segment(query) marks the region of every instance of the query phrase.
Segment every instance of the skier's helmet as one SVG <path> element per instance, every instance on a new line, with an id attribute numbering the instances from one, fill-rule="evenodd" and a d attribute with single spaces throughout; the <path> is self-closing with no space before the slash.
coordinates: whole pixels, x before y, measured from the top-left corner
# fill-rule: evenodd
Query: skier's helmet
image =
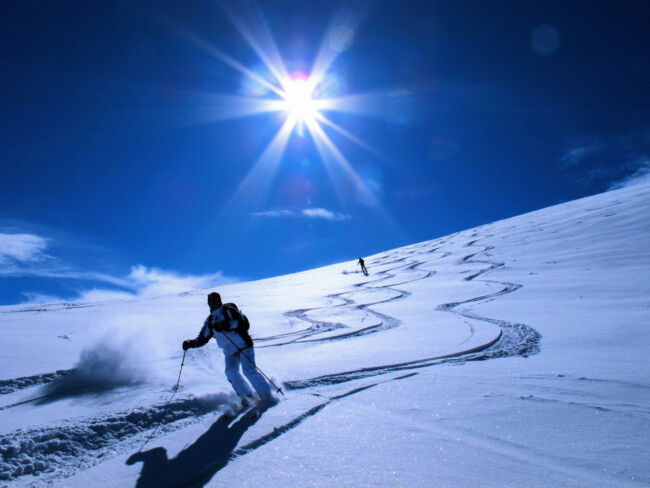
<path id="1" fill-rule="evenodd" d="M 208 305 L 212 308 L 217 308 L 221 306 L 222 302 L 220 294 L 216 292 L 212 292 L 207 297 L 208 301 Z"/>

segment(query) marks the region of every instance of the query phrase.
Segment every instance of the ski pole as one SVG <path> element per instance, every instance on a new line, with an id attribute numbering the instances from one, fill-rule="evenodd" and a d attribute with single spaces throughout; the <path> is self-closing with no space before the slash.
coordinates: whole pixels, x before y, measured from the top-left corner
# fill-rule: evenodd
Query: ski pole
<path id="1" fill-rule="evenodd" d="M 178 377 L 177 382 L 175 386 L 174 391 L 177 391 L 179 386 L 180 380 L 181 375 L 183 367 L 186 354 L 187 350 L 184 350 L 184 352 L 181 366 L 180 368 Z"/>
<path id="2" fill-rule="evenodd" d="M 172 394 L 168 400 L 166 401 L 165 405 L 169 404 L 172 401 L 178 390 L 181 375 L 187 350 L 184 351 L 184 352 L 182 361 L 177 381 Z M 138 452 L 142 452 L 142 450 L 150 441 L 156 433 L 160 426 L 159 422 L 154 429 L 143 443 L 138 451 Z"/>
<path id="3" fill-rule="evenodd" d="M 243 353 L 244 350 L 239 348 L 229 336 L 223 331 L 217 331 L 219 332 L 230 341 L 240 354 L 244 356 L 257 370 L 276 390 L 284 396 L 285 395 L 281 388 L 278 387 L 254 362 Z"/>

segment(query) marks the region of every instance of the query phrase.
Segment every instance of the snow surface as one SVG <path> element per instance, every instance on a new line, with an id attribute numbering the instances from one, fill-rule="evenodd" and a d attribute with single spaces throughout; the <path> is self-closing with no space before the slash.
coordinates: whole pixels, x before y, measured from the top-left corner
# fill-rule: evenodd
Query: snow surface
<path id="1" fill-rule="evenodd" d="M 219 290 L 226 301 L 237 302 L 251 320 L 259 365 L 287 394 L 272 408 L 240 412 L 237 400 L 223 374 L 223 358 L 215 343 L 188 351 L 177 394 L 173 392 L 182 358 L 181 341 L 196 335 L 207 312 L 205 289 L 178 295 L 128 301 L 0 307 L 0 486 L 120 487 L 201 486 L 214 487 L 354 487 L 647 486 L 650 482 L 650 393 L 648 348 L 650 336 L 650 184 L 616 190 L 365 258 L 370 275 L 362 275 L 353 261 L 277 278 L 225 286 Z"/>

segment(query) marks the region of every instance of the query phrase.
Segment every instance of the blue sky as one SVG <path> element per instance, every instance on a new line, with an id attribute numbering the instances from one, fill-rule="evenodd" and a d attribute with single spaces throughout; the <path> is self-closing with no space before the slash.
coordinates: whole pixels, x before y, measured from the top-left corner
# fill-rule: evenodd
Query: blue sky
<path id="1" fill-rule="evenodd" d="M 641 2 L 541 2 L 460 1 L 339 3 L 335 2 L 244 2 L 67 2 L 13 1 L 5 5 L 0 25 L 3 74 L 0 78 L 0 161 L 0 304 L 153 295 L 283 274 L 348 260 L 390 249 L 602 191 L 648 176 L 650 155 L 650 82 L 648 10 Z M 338 101 L 337 110 L 319 112 L 329 122 L 300 122 L 288 133 L 281 150 L 271 144 L 293 112 L 283 110 L 233 117 L 281 97 L 272 90 L 284 86 L 272 73 L 281 64 L 291 80 L 310 79 L 320 52 L 328 59 L 312 98 Z"/>

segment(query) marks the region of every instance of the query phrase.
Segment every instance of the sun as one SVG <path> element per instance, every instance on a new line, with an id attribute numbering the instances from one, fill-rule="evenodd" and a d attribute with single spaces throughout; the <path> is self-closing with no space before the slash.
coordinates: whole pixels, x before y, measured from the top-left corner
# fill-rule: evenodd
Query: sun
<path id="1" fill-rule="evenodd" d="M 308 79 L 299 75 L 295 75 L 289 80 L 283 93 L 283 108 L 288 114 L 292 118 L 297 122 L 309 122 L 318 116 L 318 101 L 312 98 L 313 92 L 313 88 Z"/>
<path id="2" fill-rule="evenodd" d="M 238 206 L 242 208 L 260 208 L 272 189 L 272 182 L 294 132 L 302 136 L 308 134 L 341 201 L 349 194 L 370 206 L 380 208 L 379 196 L 357 172 L 330 135 L 334 131 L 339 141 L 346 140 L 375 156 L 379 156 L 375 149 L 331 119 L 329 114 L 333 112 L 366 116 L 383 116 L 382 108 L 389 93 L 383 90 L 360 94 L 342 95 L 345 85 L 344 80 L 331 68 L 337 57 L 351 45 L 356 28 L 364 15 L 363 11 L 343 9 L 333 13 L 331 23 L 310 67 L 303 71 L 290 71 L 280 53 L 259 6 L 252 0 L 248 2 L 223 2 L 223 9 L 245 41 L 259 57 L 261 66 L 250 68 L 194 33 L 184 30 L 183 34 L 198 47 L 243 75 L 242 95 L 212 94 L 204 110 L 210 113 L 203 120 L 224 120 L 261 114 L 283 114 L 272 118 L 274 125 L 282 117 L 281 126 L 245 176 L 228 205 L 228 212 Z M 291 66 L 307 66 L 303 60 L 291 60 Z"/>

